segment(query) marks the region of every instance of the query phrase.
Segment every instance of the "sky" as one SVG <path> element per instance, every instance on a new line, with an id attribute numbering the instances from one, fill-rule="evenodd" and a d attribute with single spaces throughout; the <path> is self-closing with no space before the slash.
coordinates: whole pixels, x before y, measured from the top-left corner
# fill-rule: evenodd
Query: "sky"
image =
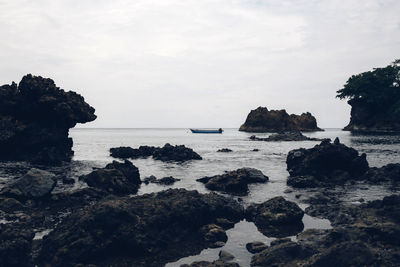
<path id="1" fill-rule="evenodd" d="M 272 109 L 286 109 L 288 113 L 312 112 L 320 127 L 344 127 L 350 120 L 350 105 L 334 97 L 351 75 L 388 65 L 400 56 L 400 0 L 256 0 L 84 0 L 0 0 L 0 84 L 19 82 L 26 73 L 52 78 L 60 88 L 79 92 L 96 110 L 97 120 L 83 126 L 88 127 L 116 127 L 120 128 L 153 127 L 239 127 L 245 120 L 250 110 L 262 106 Z"/>

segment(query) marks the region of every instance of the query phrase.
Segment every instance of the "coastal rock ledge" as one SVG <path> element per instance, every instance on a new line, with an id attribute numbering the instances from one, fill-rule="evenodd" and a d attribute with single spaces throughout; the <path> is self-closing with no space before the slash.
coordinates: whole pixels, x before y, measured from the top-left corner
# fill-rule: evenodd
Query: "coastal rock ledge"
<path id="1" fill-rule="evenodd" d="M 54 81 L 50 79 L 29 74 L 24 76 L 18 86 L 13 82 L 9 85 L 4 85 L 0 86 L 0 160 L 22 160 L 44 164 L 58 164 L 64 161 L 69 161 L 73 155 L 72 146 L 72 139 L 68 137 L 69 129 L 74 127 L 78 123 L 84 123 L 96 120 L 95 109 L 85 102 L 84 98 L 80 95 L 71 91 L 66 92 L 55 85 Z"/>
<path id="2" fill-rule="evenodd" d="M 246 121 L 239 129 L 239 131 L 252 132 L 274 132 L 293 131 L 297 130 L 302 131 L 324 131 L 317 126 L 317 122 L 314 116 L 309 112 L 298 115 L 293 114 L 289 115 L 285 110 L 269 110 L 265 107 L 259 107 L 256 109 L 251 111 L 247 117 Z"/>

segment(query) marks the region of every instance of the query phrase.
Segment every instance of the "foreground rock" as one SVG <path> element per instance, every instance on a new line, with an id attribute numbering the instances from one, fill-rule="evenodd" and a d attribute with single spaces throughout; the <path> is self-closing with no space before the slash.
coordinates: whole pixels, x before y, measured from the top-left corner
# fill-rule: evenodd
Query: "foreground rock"
<path id="1" fill-rule="evenodd" d="M 304 227 L 302 220 L 304 212 L 296 203 L 285 200 L 283 197 L 276 197 L 260 204 L 251 204 L 246 210 L 245 214 L 247 221 L 252 221 L 263 234 L 270 237 L 282 237 L 294 235 L 302 231 Z"/>
<path id="2" fill-rule="evenodd" d="M 56 178 L 54 174 L 43 170 L 32 168 L 23 176 L 17 180 L 12 184 L 1 191 L 1 195 L 7 196 L 21 200 L 34 199 L 42 198 L 50 195 L 51 191 L 53 190 L 56 185 Z"/>
<path id="3" fill-rule="evenodd" d="M 289 115 L 285 110 L 273 110 L 269 111 L 266 107 L 259 107 L 256 109 L 251 111 L 247 117 L 246 121 L 239 129 L 239 131 L 252 132 L 273 132 L 292 131 L 296 130 L 303 131 L 323 131 L 319 127 L 318 129 L 316 119 L 309 112 L 298 115 L 293 114 Z"/>
<path id="4" fill-rule="evenodd" d="M 181 162 L 191 160 L 202 160 L 201 156 L 195 152 L 190 148 L 188 148 L 183 145 L 179 145 L 173 146 L 168 143 L 163 147 L 141 146 L 137 149 L 126 147 L 110 148 L 110 156 L 117 158 L 132 158 L 134 159 L 143 157 L 145 158 L 151 156 L 156 160 L 167 161 L 176 161 Z"/>
<path id="5" fill-rule="evenodd" d="M 113 194 L 133 194 L 137 193 L 141 183 L 139 171 L 137 167 L 133 165 L 130 161 L 125 160 L 125 162 L 121 163 L 114 161 L 102 169 L 98 169 L 89 174 L 82 177 L 80 179 L 86 182 L 89 186 L 101 189 Z"/>
<path id="6" fill-rule="evenodd" d="M 372 184 L 377 184 L 389 182 L 397 184 L 400 183 L 400 164 L 398 163 L 396 164 L 389 164 L 379 168 L 374 167 L 369 169 L 361 178 L 362 180 L 367 181 Z"/>
<path id="7" fill-rule="evenodd" d="M 189 191 L 182 189 L 172 189 L 155 194 L 150 194 L 131 198 L 127 197 L 106 199 L 93 206 L 75 212 L 56 227 L 57 228 L 44 238 L 39 260 L 39 266 L 64 266 L 67 261 L 69 265 L 82 264 L 86 265 L 93 264 L 102 266 L 106 265 L 121 266 L 163 266 L 165 263 L 175 261 L 183 257 L 196 254 L 212 244 L 206 240 L 201 229 L 206 225 L 214 223 L 217 218 L 224 218 L 237 222 L 243 218 L 243 209 L 237 202 L 215 194 L 202 195 L 195 191 Z"/>
<path id="8" fill-rule="evenodd" d="M 358 206 L 338 206 L 333 209 L 324 205 L 320 205 L 320 210 L 325 213 L 324 218 L 330 218 L 335 226 L 333 229 L 324 230 L 310 229 L 300 233 L 297 237 L 297 242 L 293 242 L 289 240 L 275 244 L 271 243 L 271 247 L 252 257 L 251 266 L 398 266 L 400 251 L 400 196 L 390 196 L 383 199 Z"/>
<path id="9" fill-rule="evenodd" d="M 214 190 L 241 196 L 248 194 L 248 184 L 255 183 L 265 183 L 270 179 L 266 176 L 259 170 L 252 168 L 242 168 L 234 171 L 226 172 L 225 174 L 212 176 L 213 177 L 205 177 L 195 180 L 205 184 L 206 188 L 210 190 Z"/>
<path id="10" fill-rule="evenodd" d="M 248 243 L 246 244 L 246 248 L 249 252 L 253 254 L 258 253 L 268 248 L 268 246 L 262 242 L 256 241 L 254 242 Z"/>
<path id="11" fill-rule="evenodd" d="M 266 138 L 261 138 L 254 135 L 250 137 L 250 140 L 257 141 L 265 141 L 269 142 L 284 141 L 323 141 L 324 139 L 315 138 L 311 138 L 303 135 L 300 131 L 288 131 L 290 132 L 286 132 L 274 134 L 271 135 Z"/>
<path id="12" fill-rule="evenodd" d="M 158 179 L 154 176 L 149 176 L 151 177 L 147 177 L 144 179 L 144 183 L 147 184 L 152 183 L 164 185 L 172 185 L 176 182 L 181 180 L 182 179 L 178 179 L 171 176 L 167 177 L 164 177 L 160 179 Z"/>
<path id="13" fill-rule="evenodd" d="M 10 85 L 6 85 L 0 86 L 0 159 L 5 160 L 22 160 L 45 164 L 58 164 L 64 161 L 69 161 L 73 155 L 72 146 L 72 139 L 68 137 L 69 129 L 74 127 L 78 123 L 84 123 L 92 121 L 96 119 L 95 110 L 85 102 L 82 96 L 72 91 L 66 92 L 55 85 L 53 80 L 29 74 L 24 76 L 18 86 L 14 82 Z"/>
<path id="14" fill-rule="evenodd" d="M 287 181 L 287 184 L 294 187 L 314 187 L 339 184 L 344 184 L 346 181 L 358 179 L 369 169 L 365 154 L 359 155 L 357 151 L 340 143 L 337 137 L 334 142 L 324 141 L 310 149 L 296 149 L 289 152 L 286 162 L 287 164 L 287 169 L 290 175 Z"/>

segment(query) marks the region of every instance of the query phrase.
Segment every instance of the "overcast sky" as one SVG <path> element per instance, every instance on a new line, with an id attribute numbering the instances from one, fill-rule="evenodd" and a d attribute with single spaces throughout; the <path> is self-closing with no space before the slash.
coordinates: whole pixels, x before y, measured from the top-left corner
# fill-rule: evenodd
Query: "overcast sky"
<path id="1" fill-rule="evenodd" d="M 23 75 L 30 73 L 52 78 L 60 88 L 77 91 L 95 108 L 98 119 L 86 126 L 93 127 L 239 127 L 244 121 L 249 111 L 263 105 L 271 109 L 285 109 L 290 113 L 312 112 L 321 127 L 344 127 L 350 119 L 350 108 L 345 101 L 335 99 L 336 91 L 341 88 L 349 76 L 388 64 L 400 56 L 400 0 L 319 0 L 260 0 L 244 1 L 222 0 L 217 1 L 205 0 L 45 0 L 0 0 L 0 84 L 19 82 Z"/>

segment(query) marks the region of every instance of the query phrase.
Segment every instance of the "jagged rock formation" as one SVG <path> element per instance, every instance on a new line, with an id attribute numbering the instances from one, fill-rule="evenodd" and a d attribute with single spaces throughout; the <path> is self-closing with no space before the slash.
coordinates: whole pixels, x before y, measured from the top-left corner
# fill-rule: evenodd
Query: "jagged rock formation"
<path id="1" fill-rule="evenodd" d="M 61 162 L 70 160 L 73 154 L 72 147 L 72 139 L 68 137 L 69 129 L 74 127 L 78 123 L 84 123 L 96 120 L 95 109 L 85 102 L 82 96 L 72 91 L 66 92 L 55 85 L 54 81 L 50 79 L 29 74 L 24 76 L 18 86 L 13 82 L 12 84 L 0 86 L 0 159 L 5 160 L 23 160 L 46 164 L 57 164 Z"/>
<path id="2" fill-rule="evenodd" d="M 316 120 L 309 112 L 298 115 L 293 114 L 289 115 L 285 110 L 273 110 L 269 111 L 266 107 L 259 107 L 256 109 L 251 111 L 248 116 L 244 124 L 240 127 L 239 131 L 252 132 L 273 132 L 292 131 L 296 130 L 305 131 L 321 131 L 322 129 L 318 128 Z"/>

